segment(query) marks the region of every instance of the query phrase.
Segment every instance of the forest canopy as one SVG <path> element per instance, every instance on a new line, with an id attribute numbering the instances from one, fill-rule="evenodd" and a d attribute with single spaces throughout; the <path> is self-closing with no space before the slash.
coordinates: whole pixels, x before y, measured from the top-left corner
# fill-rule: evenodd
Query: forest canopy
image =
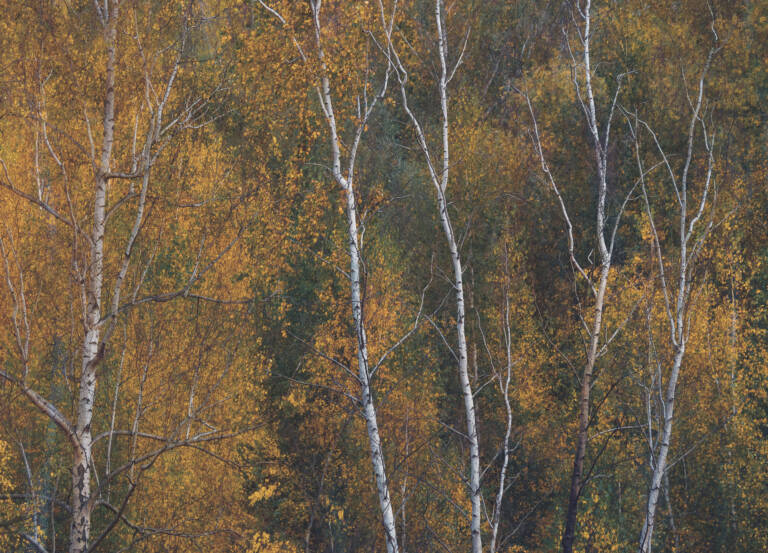
<path id="1" fill-rule="evenodd" d="M 36 0 L 0 0 L 0 550 L 11 552 L 470 553 L 768 552 L 768 62 L 768 0 Z"/>

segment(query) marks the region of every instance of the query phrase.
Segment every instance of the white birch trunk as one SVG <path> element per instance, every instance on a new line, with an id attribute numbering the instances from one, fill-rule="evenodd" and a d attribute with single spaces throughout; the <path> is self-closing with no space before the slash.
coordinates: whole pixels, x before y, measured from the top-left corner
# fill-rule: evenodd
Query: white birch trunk
<path id="1" fill-rule="evenodd" d="M 479 444 L 476 421 L 474 398 L 468 371 L 467 346 L 465 328 L 465 310 L 461 259 L 453 233 L 444 196 L 439 194 L 438 205 L 441 215 L 441 220 L 451 255 L 454 272 L 457 308 L 458 367 L 463 400 L 466 417 L 467 433 L 470 449 L 470 477 L 469 482 L 471 506 L 471 531 L 472 553 L 482 553 L 481 519 L 480 464 Z"/>
<path id="2" fill-rule="evenodd" d="M 668 385 L 662 407 L 663 423 L 659 446 L 659 450 L 655 463 L 648 495 L 644 524 L 641 532 L 639 553 L 650 553 L 652 549 L 652 538 L 658 501 L 666 466 L 670 443 L 674 413 L 675 392 L 680 369 L 684 355 L 685 347 L 684 343 L 676 351 Z"/>
<path id="3" fill-rule="evenodd" d="M 416 132 L 418 141 L 426 160 L 430 178 L 436 190 L 438 214 L 449 251 L 453 272 L 456 303 L 457 360 L 460 384 L 464 406 L 470 455 L 469 491 L 471 507 L 470 529 L 472 553 L 482 553 L 481 517 L 482 513 L 481 477 L 479 443 L 477 430 L 475 402 L 468 370 L 468 352 L 466 336 L 466 310 L 465 305 L 462 261 L 449 214 L 446 193 L 449 180 L 450 161 L 449 114 L 447 91 L 448 84 L 461 61 L 461 55 L 450 73 L 448 67 L 447 41 L 442 14 L 443 0 L 435 0 L 435 9 L 439 59 L 441 68 L 438 83 L 441 111 L 441 134 L 442 162 L 439 170 L 435 165 L 435 160 L 426 141 L 426 137 L 420 122 L 409 106 L 406 85 L 408 74 L 391 42 L 389 44 L 391 59 L 396 68 L 404 108 Z"/>
<path id="4" fill-rule="evenodd" d="M 506 374 L 504 380 L 499 372 L 496 376 L 500 392 L 504 400 L 506 416 L 506 426 L 504 438 L 502 444 L 502 464 L 491 523 L 491 536 L 489 548 L 489 553 L 496 553 L 498 547 L 497 543 L 501 517 L 503 499 L 507 489 L 506 479 L 510 456 L 510 449 L 509 445 L 513 421 L 513 412 L 509 397 L 509 391 L 512 375 L 512 369 L 514 364 L 512 356 L 512 345 L 510 321 L 509 296 L 509 274 L 507 264 L 507 254 L 505 245 L 505 271 L 506 279 L 504 289 L 504 302 L 503 333 L 506 352 Z"/>
<path id="5" fill-rule="evenodd" d="M 367 430 L 374 476 L 385 535 L 387 553 L 398 553 L 394 513 L 390 497 L 377 419 L 377 415 L 371 390 L 366 336 L 362 310 L 358 241 L 359 237 L 356 219 L 356 209 L 353 189 L 351 187 L 346 191 L 347 201 L 347 215 L 349 236 L 350 278 L 351 301 L 357 338 L 358 377 L 361 385 L 361 402 Z"/>
<path id="6" fill-rule="evenodd" d="M 375 405 L 370 382 L 371 375 L 368 356 L 367 339 L 363 314 L 361 276 L 360 243 L 354 185 L 354 166 L 357 149 L 368 119 L 377 100 L 384 94 L 389 72 L 379 96 L 374 99 L 372 105 L 366 105 L 362 120 L 357 127 L 347 163 L 347 176 L 343 175 L 338 132 L 324 52 L 321 39 L 320 11 L 321 0 L 313 0 L 311 4 L 313 15 L 318 58 L 322 69 L 321 83 L 318 94 L 322 110 L 329 128 L 332 162 L 332 172 L 335 180 L 345 192 L 350 264 L 349 278 L 351 303 L 355 328 L 357 345 L 358 378 L 361 389 L 360 402 L 366 425 L 373 472 L 385 536 L 387 553 L 398 553 L 395 518 L 390 495 Z"/>
<path id="7" fill-rule="evenodd" d="M 660 489 L 667 470 L 667 462 L 673 428 L 675 395 L 690 330 L 689 307 L 692 287 L 691 274 L 698 256 L 713 226 L 713 218 L 709 220 L 698 237 L 694 240 L 695 230 L 707 207 L 711 187 L 714 161 L 714 135 L 709 133 L 704 119 L 701 115 L 707 73 L 714 55 L 720 49 L 716 45 L 710 51 L 703 71 L 699 79 L 696 102 L 693 106 L 687 134 L 687 149 L 681 174 L 678 180 L 656 135 L 646 123 L 636 120 L 637 127 L 641 124 L 648 130 L 662 158 L 676 193 L 676 200 L 679 207 L 679 239 L 680 247 L 677 257 L 678 270 L 673 304 L 665 275 L 664 260 L 643 176 L 643 168 L 636 135 L 636 154 L 640 171 L 644 202 L 651 229 L 658 262 L 660 281 L 670 328 L 670 346 L 674 353 L 666 389 L 660 407 L 663 420 L 657 452 L 651 447 L 652 474 L 638 549 L 638 553 L 651 553 L 653 533 Z M 702 195 L 689 222 L 688 206 L 689 172 L 694 154 L 695 130 L 700 124 L 707 158 L 707 169 L 702 185 Z M 659 391 L 663 385 L 659 374 Z"/>
<path id="8" fill-rule="evenodd" d="M 465 326 L 466 320 L 462 261 L 451 222 L 445 194 L 448 185 L 450 164 L 449 122 L 447 92 L 448 79 L 447 56 L 447 41 L 442 19 L 442 0 L 435 0 L 435 16 L 438 33 L 438 41 L 441 70 L 439 83 L 440 99 L 442 115 L 442 174 L 440 182 L 433 178 L 436 186 L 440 218 L 452 261 L 457 307 L 457 317 L 456 324 L 458 347 L 458 367 L 466 418 L 467 432 L 470 449 L 470 469 L 471 533 L 472 553 L 482 553 L 481 516 L 482 508 L 479 442 L 478 438 L 474 398 L 468 371 L 468 352 Z"/>
<path id="9" fill-rule="evenodd" d="M 563 198 L 545 159 L 537 123 L 530 99 L 526 94 L 526 100 L 533 120 L 535 144 L 542 168 L 555 194 L 565 221 L 570 260 L 575 273 L 581 276 L 588 285 L 594 298 L 593 316 L 588 328 L 589 344 L 580 382 L 578 409 L 578 425 L 568 501 L 561 547 L 562 553 L 572 553 L 576 534 L 578 502 L 584 486 L 584 463 L 587 447 L 594 371 L 597 359 L 601 353 L 600 343 L 603 332 L 603 317 L 611 270 L 614 242 L 620 219 L 630 195 L 619 210 L 616 222 L 611 230 L 610 242 L 606 242 L 606 209 L 608 149 L 610 141 L 610 129 L 620 88 L 618 84 L 601 136 L 592 82 L 590 41 L 592 32 L 592 9 L 591 0 L 587 0 L 583 9 L 578 1 L 575 6 L 584 23 L 583 29 L 579 29 L 579 36 L 583 51 L 583 58 L 579 61 L 572 57 L 575 66 L 582 66 L 586 99 L 582 95 L 578 79 L 574 76 L 574 83 L 578 99 L 584 113 L 592 140 L 598 179 L 597 188 L 598 201 L 595 214 L 600 274 L 596 286 L 576 259 L 572 224 Z"/>
<path id="10" fill-rule="evenodd" d="M 109 432 L 93 437 L 92 430 L 98 371 L 120 310 L 134 306 L 140 283 L 135 287 L 133 301 L 120 305 L 121 292 L 129 267 L 132 252 L 143 222 L 150 170 L 161 149 L 152 150 L 164 131 L 185 129 L 195 116 L 199 116 L 205 103 L 194 103 L 169 125 L 163 127 L 162 112 L 169 99 L 172 86 L 180 64 L 186 32 L 184 27 L 178 56 L 165 86 L 164 95 L 149 107 L 151 113 L 150 126 L 142 152 L 137 158 L 135 134 L 131 172 L 114 174 L 111 169 L 115 131 L 115 90 L 119 0 L 104 0 L 103 4 L 96 3 L 95 8 L 102 29 L 106 58 L 103 104 L 101 145 L 96 153 L 87 112 L 85 116 L 91 151 L 93 198 L 92 217 L 81 225 L 73 219 L 66 218 L 44 203 L 46 211 L 72 228 L 77 240 L 84 238 L 89 247 L 86 255 L 73 261 L 77 275 L 82 306 L 83 335 L 81 358 L 81 369 L 72 419 L 65 416 L 53 404 L 29 387 L 27 380 L 30 365 L 28 351 L 29 338 L 22 275 L 18 277 L 22 288 L 17 294 L 8 263 L 8 252 L 0 239 L 0 251 L 5 262 L 6 280 L 15 305 L 13 320 L 18 331 L 17 311 L 20 307 L 24 315 L 26 338 L 16 331 L 16 339 L 23 373 L 20 379 L 0 370 L 0 378 L 16 385 L 33 404 L 62 430 L 70 443 L 72 456 L 70 506 L 69 553 L 85 553 L 95 549 L 122 519 L 117 515 L 95 539 L 91 540 L 91 515 L 97 499 L 91 483 L 96 464 L 93 459 L 93 445 L 108 435 L 106 472 L 102 481 L 103 489 L 108 490 L 111 478 L 130 470 L 132 486 L 125 499 L 127 501 L 136 485 L 132 474 L 137 464 L 133 461 L 111 472 L 112 436 L 132 435 L 136 441 L 136 424 L 132 433 L 114 429 L 114 415 L 117 403 L 117 390 L 114 398 L 112 419 Z M 143 179 L 132 231 L 125 243 L 121 265 L 113 284 L 111 309 L 101 304 L 106 280 L 104 270 L 108 190 L 110 179 Z M 141 301 L 164 301 L 187 294 L 191 285 L 202 275 L 194 272 L 185 289 L 172 293 L 146 297 Z M 143 457 L 147 459 L 158 456 L 165 451 L 193 443 L 202 436 L 188 436 L 188 441 L 178 441 Z M 67 179 L 64 164 L 45 137 L 48 151 Z M 12 187 L 12 191 L 35 204 L 42 202 Z M 32 540 L 34 546 L 44 549 L 36 540 Z M 104 494 L 97 498 L 104 503 Z M 216 264 L 217 258 L 205 270 Z"/>
<path id="11" fill-rule="evenodd" d="M 96 368 L 100 354 L 99 350 L 104 251 L 104 240 L 106 217 L 107 174 L 109 173 L 114 137 L 115 96 L 114 91 L 118 3 L 114 0 L 108 12 L 105 33 L 107 53 L 103 131 L 100 165 L 95 176 L 94 211 L 91 234 L 90 263 L 86 275 L 85 335 L 83 347 L 82 364 L 75 430 L 77 442 L 73 451 L 71 508 L 72 512 L 69 553 L 85 553 L 89 542 L 92 502 L 90 485 L 92 458 L 92 436 L 91 427 L 96 386 Z"/>

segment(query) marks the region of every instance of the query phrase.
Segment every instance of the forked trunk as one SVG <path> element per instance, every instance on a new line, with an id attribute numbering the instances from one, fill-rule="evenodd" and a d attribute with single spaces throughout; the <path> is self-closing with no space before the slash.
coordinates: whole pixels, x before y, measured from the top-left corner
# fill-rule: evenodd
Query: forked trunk
<path id="1" fill-rule="evenodd" d="M 652 539 L 659 494 L 666 471 L 668 455 L 673 424 L 675 393 L 678 378 L 684 355 L 685 347 L 684 341 L 681 346 L 677 348 L 663 406 L 663 414 L 664 420 L 658 454 L 653 470 L 646 508 L 645 518 L 640 538 L 639 553 L 651 553 L 652 547 Z"/>

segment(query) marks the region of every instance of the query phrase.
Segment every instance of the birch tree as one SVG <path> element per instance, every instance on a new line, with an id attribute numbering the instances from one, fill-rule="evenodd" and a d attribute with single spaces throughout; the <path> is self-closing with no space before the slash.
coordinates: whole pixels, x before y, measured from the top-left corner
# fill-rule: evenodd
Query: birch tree
<path id="1" fill-rule="evenodd" d="M 481 527 L 482 507 L 480 455 L 475 402 L 468 369 L 468 354 L 466 332 L 466 318 L 464 272 L 459 245 L 451 219 L 447 194 L 451 167 L 450 148 L 448 86 L 460 65 L 468 36 L 466 36 L 461 51 L 453 63 L 449 62 L 447 34 L 445 26 L 444 3 L 440 0 L 435 0 L 434 10 L 439 64 L 439 74 L 436 85 L 440 108 L 441 135 L 437 155 L 433 146 L 429 144 L 421 121 L 409 104 L 408 71 L 391 41 L 386 46 L 394 67 L 400 89 L 402 105 L 414 130 L 428 169 L 429 179 L 435 190 L 439 219 L 449 252 L 453 271 L 453 287 L 455 292 L 456 306 L 457 364 L 466 420 L 466 437 L 469 445 L 470 457 L 468 488 L 471 505 L 470 532 L 473 553 L 480 553 L 482 549 L 482 532 Z"/>
<path id="2" fill-rule="evenodd" d="M 363 230 L 359 226 L 359 218 L 356 195 L 355 166 L 359 147 L 370 118 L 377 105 L 386 93 L 391 71 L 387 65 L 381 82 L 373 95 L 369 95 L 370 84 L 366 78 L 361 93 L 353 100 L 357 107 L 357 119 L 344 152 L 340 126 L 337 120 L 331 78 L 324 43 L 325 31 L 322 20 L 322 0 L 310 0 L 310 4 L 314 41 L 314 52 L 319 70 L 318 83 L 315 89 L 327 130 L 327 138 L 330 149 L 330 173 L 344 194 L 349 258 L 349 272 L 345 275 L 349 284 L 350 302 L 357 346 L 357 378 L 360 388 L 360 395 L 356 399 L 366 424 L 373 473 L 385 539 L 387 553 L 399 552 L 394 512 L 387 475 L 372 382 L 375 372 L 383 360 L 372 365 L 369 359 L 369 351 L 364 310 L 364 279 L 361 247 Z M 382 19 L 387 41 L 391 35 L 394 13 L 388 18 L 382 9 Z M 262 6 L 278 19 L 282 25 L 287 25 L 285 18 L 277 11 L 261 1 Z M 303 61 L 308 64 L 308 58 L 298 40 L 294 38 L 294 43 Z"/>
<path id="3" fill-rule="evenodd" d="M 622 204 L 618 207 L 612 227 L 608 223 L 607 207 L 609 151 L 611 144 L 611 129 L 621 88 L 622 74 L 617 80 L 613 97 L 609 98 L 608 109 L 603 121 L 598 113 L 597 100 L 593 85 L 594 71 L 591 58 L 591 46 L 594 33 L 592 0 L 583 3 L 579 0 L 573 5 L 579 51 L 575 52 L 568 46 L 573 65 L 573 82 L 579 106 L 584 116 L 590 138 L 596 176 L 595 239 L 597 250 L 596 258 L 597 279 L 593 279 L 577 257 L 572 219 L 559 185 L 547 161 L 534 109 L 529 96 L 523 93 L 533 121 L 532 136 L 543 174 L 555 196 L 565 223 L 569 260 L 576 279 L 585 282 L 593 303 L 589 315 L 580 311 L 579 315 L 587 337 L 586 358 L 579 377 L 578 420 L 571 477 L 561 547 L 563 553 L 572 553 L 576 534 L 579 498 L 585 485 L 585 461 L 591 418 L 591 394 L 594 384 L 595 367 L 599 357 L 605 354 L 609 344 L 621 329 L 621 325 L 611 334 L 606 333 L 603 325 L 617 234 L 622 217 L 635 187 L 631 186 Z"/>
<path id="4" fill-rule="evenodd" d="M 520 444 L 519 440 L 515 445 L 511 444 L 514 414 L 511 402 L 511 392 L 510 388 L 513 376 L 513 369 L 519 360 L 515 358 L 513 351 L 513 342 L 510 299 L 512 292 L 512 277 L 509 265 L 510 261 L 509 246 L 505 241 L 503 248 L 503 265 L 504 269 L 502 282 L 503 306 L 501 317 L 501 339 L 504 358 L 497 366 L 492 362 L 493 357 L 488 351 L 488 356 L 491 361 L 494 378 L 504 405 L 505 423 L 503 436 L 500 449 L 501 463 L 496 491 L 490 518 L 491 533 L 489 547 L 489 553 L 495 553 L 500 550 L 504 540 L 504 536 L 499 534 L 502 518 L 502 509 L 504 498 L 510 487 L 508 471 L 512 454 Z"/>
<path id="5" fill-rule="evenodd" d="M 355 197 L 355 163 L 358 148 L 369 119 L 376 105 L 386 92 L 389 78 L 389 68 L 385 72 L 384 79 L 376 95 L 369 99 L 367 92 L 367 82 L 364 86 L 362 104 L 358 111 L 359 121 L 354 130 L 347 156 L 342 167 L 341 145 L 322 40 L 321 10 L 322 0 L 310 0 L 318 58 L 321 72 L 318 94 L 322 112 L 327 124 L 331 151 L 331 169 L 334 180 L 343 190 L 346 202 L 346 211 L 350 265 L 349 280 L 351 305 L 357 344 L 358 379 L 360 383 L 360 403 L 367 429 L 373 471 L 388 553 L 398 553 L 395 518 L 389 488 L 371 381 L 373 374 L 369 361 L 366 331 L 363 309 L 363 297 L 360 248 L 361 242 L 360 230 L 358 226 L 357 201 Z M 392 29 L 392 18 L 389 23 L 384 21 L 388 39 Z"/>
<path id="6" fill-rule="evenodd" d="M 715 132 L 708 127 L 705 90 L 708 70 L 719 47 L 715 45 L 709 52 L 695 90 L 695 97 L 689 98 L 691 112 L 685 139 L 682 166 L 677 166 L 650 125 L 636 116 L 629 119 L 635 139 L 636 155 L 646 214 L 651 231 L 658 272 L 658 280 L 664 300 L 664 307 L 669 327 L 669 341 L 667 345 L 672 355 L 672 361 L 666 375 L 666 383 L 662 371 L 656 377 L 654 396 L 658 396 L 660 428 L 655 429 L 650 418 L 647 431 L 651 477 L 638 549 L 638 553 L 650 553 L 659 495 L 663 486 L 668 486 L 667 469 L 674 419 L 675 400 L 678 382 L 690 336 L 695 272 L 698 260 L 714 225 L 714 206 L 717 194 L 713 173 L 715 164 Z M 667 177 L 672 186 L 677 210 L 677 250 L 672 254 L 666 255 L 659 236 L 658 225 L 644 176 L 645 172 L 639 137 L 641 133 L 648 135 L 660 158 Z M 697 153 L 698 148 L 703 148 L 704 171 L 696 171 Z M 713 25 L 715 44 L 718 39 Z"/>
<path id="7" fill-rule="evenodd" d="M 2 161 L 2 186 L 7 199 L 22 204 L 51 229 L 64 227 L 70 254 L 69 266 L 53 269 L 73 295 L 62 299 L 74 307 L 71 340 L 80 342 L 72 351 L 79 356 L 79 369 L 71 374 L 73 401 L 71 409 L 62 402 L 51 400 L 37 386 L 36 369 L 46 362 L 39 355 L 39 344 L 50 337 L 36 335 L 43 327 L 36 303 L 44 291 L 28 276 L 28 241 L 6 222 L 0 244 L 12 342 L 9 365 L 0 370 L 0 378 L 16 388 L 25 400 L 58 428 L 68 445 L 70 469 L 68 552 L 77 553 L 93 552 L 116 527 L 125 526 L 150 534 L 155 532 L 127 519 L 126 509 L 143 475 L 163 453 L 183 447 L 199 447 L 227 435 L 211 425 L 203 431 L 193 430 L 208 402 L 196 397 L 195 384 L 188 393 L 186 417 L 165 435 L 145 432 L 139 427 L 149 408 L 143 404 L 141 386 L 131 429 L 119 427 L 122 395 L 118 376 L 111 411 L 97 411 L 98 386 L 116 334 L 127 314 L 140 306 L 184 298 L 218 302 L 193 290 L 236 242 L 236 238 L 212 256 L 204 255 L 205 238 L 200 245 L 194 267 L 181 289 L 145 293 L 153 255 L 135 256 L 146 231 L 154 169 L 181 133 L 205 126 L 210 117 L 209 98 L 180 95 L 176 88 L 182 65 L 188 61 L 188 39 L 195 14 L 189 5 L 172 12 L 171 18 L 180 24 L 177 35 L 157 49 L 158 36 L 147 36 L 139 21 L 147 14 L 134 3 L 110 0 L 90 6 L 92 11 L 77 15 L 99 26 L 97 35 L 103 51 L 95 57 L 103 60 L 100 90 L 101 115 L 94 122 L 88 98 L 82 98 L 81 120 L 73 132 L 55 123 L 58 109 L 67 114 L 71 105 L 55 104 L 48 94 L 49 82 L 62 68 L 45 50 L 29 62 L 37 65 L 35 88 L 26 91 L 30 98 L 29 110 L 16 116 L 29 123 L 34 142 L 32 180 L 18 180 L 23 173 Z M 140 59 L 140 101 L 128 102 L 130 83 L 120 84 L 118 75 L 131 74 L 118 50 L 127 38 L 133 55 Z M 117 129 L 116 113 L 134 106 L 133 136 Z M 92 519 L 96 507 L 111 511 L 112 518 L 94 538 Z M 121 477 L 129 482 L 117 505 L 112 504 L 109 491 Z M 48 551 L 39 537 L 21 535 L 38 552 Z M 117 458 L 117 441 L 131 441 L 128 457 Z M 54 525 L 49 538 L 53 549 L 57 548 Z M 51 303 L 57 304 L 62 298 L 51 296 Z M 80 318 L 81 330 L 74 323 L 74 317 Z M 130 183 L 121 194 L 121 183 Z M 97 427 L 109 429 L 94 434 Z M 70 22 L 80 26 L 84 19 Z"/>
<path id="8" fill-rule="evenodd" d="M 768 379 L 768 244 L 765 119 L 768 0 L 716 3 L 717 50 L 705 64 L 712 36 L 706 4 L 692 0 L 599 0 L 487 2 L 303 1 L 5 0 L 0 25 L 0 417 L 0 551 L 154 553 L 169 551 L 318 552 L 452 552 L 687 550 L 768 551 L 768 443 L 765 432 Z"/>

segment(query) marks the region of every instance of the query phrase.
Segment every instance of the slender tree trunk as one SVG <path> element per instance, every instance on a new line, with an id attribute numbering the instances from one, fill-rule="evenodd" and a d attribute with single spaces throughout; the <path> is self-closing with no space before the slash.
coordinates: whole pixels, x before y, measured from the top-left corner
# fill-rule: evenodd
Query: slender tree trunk
<path id="1" fill-rule="evenodd" d="M 474 398 L 468 371 L 468 352 L 466 336 L 466 319 L 462 261 L 450 219 L 445 192 L 447 188 L 450 168 L 450 146 L 447 90 L 448 80 L 447 53 L 447 40 L 442 18 L 441 8 L 442 0 L 436 0 L 436 20 L 441 67 L 439 87 L 442 112 L 442 138 L 443 152 L 442 175 L 439 182 L 435 179 L 437 189 L 438 207 L 441 223 L 449 248 L 454 274 L 454 282 L 457 306 L 457 319 L 456 324 L 458 348 L 458 367 L 465 412 L 470 453 L 471 540 L 473 553 L 482 553 L 481 517 L 482 499 L 480 493 L 480 458 Z"/>
<path id="2" fill-rule="evenodd" d="M 582 375 L 579 399 L 579 423 L 569 496 L 567 507 L 565 529 L 561 544 L 563 553 L 571 553 L 573 549 L 578 509 L 578 501 L 582 491 L 584 464 L 588 434 L 590 414 L 590 396 L 593 376 L 602 325 L 602 318 L 610 268 L 610 264 L 605 264 L 601 270 L 596 297 L 595 314 L 591 334 L 587 361 Z"/>
<path id="3" fill-rule="evenodd" d="M 363 313 L 359 242 L 360 236 L 357 221 L 356 201 L 354 191 L 354 165 L 358 146 L 371 112 L 379 97 L 383 96 L 388 80 L 389 72 L 379 95 L 366 108 L 362 122 L 357 126 L 347 162 L 347 177 L 342 172 L 340 143 L 324 50 L 322 45 L 320 17 L 321 1 L 311 0 L 310 5 L 312 10 L 318 58 L 322 73 L 317 91 L 323 113 L 328 126 L 332 161 L 332 173 L 336 181 L 345 193 L 350 263 L 349 277 L 351 301 L 357 344 L 358 377 L 361 388 L 360 402 L 366 426 L 379 507 L 384 528 L 387 553 L 399 553 L 396 533 L 395 518 L 389 491 L 375 405 L 370 383 L 370 373 L 365 325 Z M 391 33 L 391 25 L 387 32 Z"/>
<path id="4" fill-rule="evenodd" d="M 91 257 L 86 294 L 86 332 L 83 349 L 82 364 L 75 431 L 78 444 L 74 446 L 72 473 L 72 520 L 70 534 L 70 553 L 82 553 L 87 549 L 90 527 L 91 494 L 90 490 L 91 462 L 91 444 L 92 440 L 91 427 L 96 386 L 96 366 L 98 362 L 100 333 L 98 325 L 101 314 L 101 300 L 106 180 L 98 175 L 95 198 L 95 215 L 92 233 Z"/>
<path id="5" fill-rule="evenodd" d="M 705 119 L 700 116 L 703 104 L 706 76 L 714 55 L 720 48 L 714 45 L 710 50 L 704 69 L 699 79 L 697 100 L 692 110 L 687 137 L 687 149 L 678 188 L 672 168 L 668 169 L 672 181 L 675 185 L 679 207 L 679 270 L 676 280 L 676 296 L 673 307 L 670 297 L 664 272 L 664 262 L 661 245 L 653 218 L 646 188 L 643 181 L 643 196 L 658 258 L 659 275 L 670 325 L 670 338 L 673 360 L 665 393 L 661 403 L 661 413 L 663 417 L 658 453 L 651 450 L 652 473 L 643 526 L 641 531 L 638 549 L 638 553 L 651 553 L 653 533 L 660 489 L 667 470 L 667 461 L 673 425 L 676 388 L 690 331 L 689 308 L 692 284 L 691 277 L 698 255 L 714 225 L 714 219 L 710 219 L 695 242 L 691 243 L 698 223 L 704 214 L 710 190 L 713 186 L 714 146 L 714 135 L 707 130 Z M 703 180 L 703 189 L 694 216 L 688 221 L 688 206 L 689 171 L 693 158 L 696 125 L 701 125 L 707 159 L 707 170 Z M 663 157 L 667 158 L 657 140 L 656 145 Z M 639 161 L 639 147 L 636 140 L 636 150 Z M 655 135 L 648 125 L 644 124 L 651 134 Z M 642 179 L 642 163 L 638 162 Z M 659 376 L 659 391 L 662 384 Z"/>
<path id="6" fill-rule="evenodd" d="M 461 56 L 452 70 L 448 69 L 448 46 L 442 11 L 443 0 L 435 0 L 435 17 L 437 32 L 440 72 L 437 84 L 440 97 L 441 115 L 441 166 L 436 165 L 437 156 L 433 156 L 420 122 L 409 106 L 406 85 L 408 73 L 391 42 L 389 42 L 393 62 L 396 66 L 402 99 L 404 108 L 415 129 L 419 145 L 425 157 L 430 178 L 436 190 L 438 214 L 449 250 L 453 270 L 455 295 L 457 304 L 456 319 L 458 370 L 467 427 L 467 435 L 470 451 L 470 469 L 469 486 L 471 509 L 470 532 L 473 553 L 482 553 L 482 536 L 481 532 L 482 516 L 481 478 L 479 444 L 473 391 L 468 369 L 468 350 L 466 336 L 466 312 L 464 290 L 462 261 L 450 218 L 446 193 L 449 181 L 450 165 L 449 112 L 447 89 L 449 82 L 461 61 Z"/>
<path id="7" fill-rule="evenodd" d="M 481 522 L 480 467 L 479 443 L 476 422 L 474 399 L 468 369 L 467 343 L 466 338 L 465 324 L 466 320 L 461 259 L 453 233 L 444 196 L 439 194 L 438 199 L 441 221 L 449 246 L 454 273 L 457 307 L 458 367 L 467 425 L 467 433 L 470 449 L 470 497 L 472 510 L 471 517 L 471 536 L 473 553 L 482 553 Z"/>
<path id="8" fill-rule="evenodd" d="M 675 353 L 673 364 L 663 406 L 663 413 L 664 420 L 658 453 L 653 469 L 644 522 L 640 538 L 639 553 L 650 553 L 652 549 L 652 538 L 659 495 L 663 478 L 665 474 L 673 422 L 676 385 L 685 350 L 685 342 L 681 342 Z"/>
<path id="9" fill-rule="evenodd" d="M 584 485 L 584 461 L 587 447 L 590 418 L 590 397 L 596 360 L 598 356 L 605 304 L 605 299 L 611 267 L 615 233 L 618 227 L 618 220 L 614 227 L 609 247 L 605 238 L 606 224 L 607 168 L 610 125 L 618 95 L 618 87 L 603 131 L 604 136 L 601 140 L 591 74 L 591 0 L 587 0 L 583 10 L 577 2 L 578 9 L 584 21 L 584 29 L 580 33 L 583 49 L 583 65 L 587 103 L 584 103 L 579 92 L 579 99 L 584 109 L 592 138 L 598 176 L 598 203 L 596 211 L 596 235 L 601 267 L 597 290 L 593 288 L 595 300 L 595 312 L 590 333 L 590 340 L 585 367 L 582 374 L 579 397 L 579 423 L 564 532 L 561 544 L 563 553 L 572 553 L 575 537 L 579 499 Z M 573 239 L 569 239 L 571 258 L 574 261 Z"/>
<path id="10" fill-rule="evenodd" d="M 510 456 L 509 442 L 512 430 L 513 412 L 509 397 L 509 389 L 512 376 L 513 361 L 512 356 L 512 345 L 510 324 L 509 293 L 509 275 L 507 263 L 508 258 L 505 244 L 505 271 L 506 281 L 504 287 L 504 304 L 503 333 L 506 352 L 506 376 L 503 382 L 501 373 L 497 374 L 499 388 L 504 400 L 506 415 L 506 426 L 504 438 L 502 445 L 502 465 L 499 477 L 499 483 L 492 516 L 490 545 L 489 546 L 489 553 L 497 553 L 498 533 L 500 525 L 503 499 L 507 489 L 506 478 Z"/>
<path id="11" fill-rule="evenodd" d="M 102 352 L 99 351 L 104 252 L 104 239 L 106 220 L 107 175 L 109 171 L 114 137 L 115 95 L 115 57 L 118 10 L 118 2 L 114 0 L 106 16 L 105 39 L 107 51 L 103 132 L 100 165 L 95 176 L 94 211 L 91 235 L 90 264 L 86 272 L 85 295 L 86 299 L 85 330 L 75 432 L 77 444 L 73 446 L 72 484 L 70 542 L 69 553 L 86 553 L 89 541 L 92 503 L 90 483 L 92 459 L 92 435 L 91 428 L 96 387 L 96 369 Z"/>
<path id="12" fill-rule="evenodd" d="M 358 245 L 358 233 L 356 209 L 353 189 L 349 186 L 346 191 L 349 240 L 351 300 L 357 340 L 358 376 L 361 386 L 361 402 L 367 430 L 374 475 L 385 534 L 387 553 L 398 553 L 398 546 L 396 537 L 395 520 L 387 480 L 376 411 L 370 386 L 367 341 L 362 311 L 362 300 L 360 276 L 360 265 Z"/>
<path id="13" fill-rule="evenodd" d="M 467 426 L 467 434 L 470 450 L 470 477 L 469 482 L 471 506 L 471 540 L 473 553 L 482 553 L 481 521 L 480 464 L 479 443 L 476 422 L 474 398 L 468 370 L 468 352 L 465 327 L 466 321 L 462 264 L 447 208 L 447 204 L 442 186 L 438 185 L 438 207 L 441 223 L 445 234 L 451 257 L 454 274 L 454 282 L 457 307 L 457 318 L 456 325 L 458 344 L 458 369 Z"/>

